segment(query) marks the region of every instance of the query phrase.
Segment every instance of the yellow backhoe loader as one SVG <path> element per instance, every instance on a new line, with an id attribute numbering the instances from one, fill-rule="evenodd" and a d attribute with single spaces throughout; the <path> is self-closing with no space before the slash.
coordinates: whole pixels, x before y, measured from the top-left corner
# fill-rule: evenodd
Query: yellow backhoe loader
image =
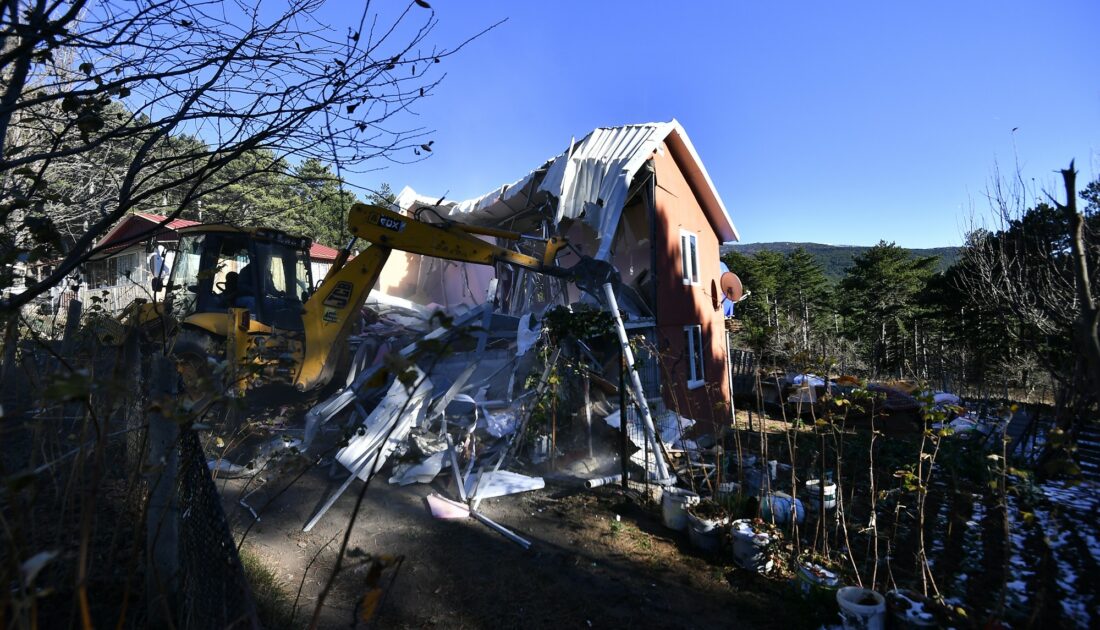
<path id="1" fill-rule="evenodd" d="M 183 228 L 167 285 L 154 284 L 154 291 L 165 290 L 164 304 L 147 305 L 166 315 L 173 355 L 177 358 L 185 385 L 214 380 L 209 358 L 224 357 L 229 374 L 216 376 L 224 384 L 232 384 L 239 391 L 269 385 L 289 386 L 301 392 L 319 389 L 332 379 L 347 351 L 347 343 L 363 304 L 393 249 L 456 261 L 492 265 L 499 262 L 577 281 L 582 288 L 596 286 L 618 275 L 608 264 L 586 258 L 569 270 L 554 263 L 566 242 L 557 236 L 546 239 L 542 258 L 513 251 L 480 239 L 478 235 L 516 241 L 533 238 L 511 231 L 467 225 L 446 220 L 430 223 L 377 206 L 357 204 L 351 208 L 348 223 L 353 239 L 343 250 L 314 292 L 308 256 L 311 240 L 264 228 L 245 229 L 219 225 L 206 225 Z M 358 256 L 350 256 L 357 238 L 370 243 Z M 139 319 L 149 322 L 148 312 Z"/>

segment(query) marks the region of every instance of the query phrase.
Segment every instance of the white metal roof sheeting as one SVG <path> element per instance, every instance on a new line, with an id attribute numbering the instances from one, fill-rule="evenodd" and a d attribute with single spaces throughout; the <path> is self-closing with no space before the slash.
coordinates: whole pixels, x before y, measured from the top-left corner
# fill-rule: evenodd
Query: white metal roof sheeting
<path id="1" fill-rule="evenodd" d="M 600 246 L 595 257 L 606 259 L 610 252 L 611 240 L 619 221 L 633 177 L 657 148 L 671 129 L 672 123 L 654 123 L 597 129 L 553 161 L 539 188 L 559 198 L 556 220 L 581 218 L 593 228 L 600 237 Z"/>
<path id="2" fill-rule="evenodd" d="M 627 125 L 597 129 L 543 166 L 517 181 L 474 199 L 446 204 L 449 216 L 461 215 L 464 221 L 500 220 L 521 211 L 542 193 L 547 193 L 557 199 L 556 220 L 580 218 L 590 225 L 601 238 L 596 257 L 605 259 L 610 255 L 611 239 L 619 222 L 633 178 L 653 153 L 666 141 L 699 198 L 722 242 L 740 240 L 737 231 L 708 174 L 685 131 L 677 120 L 668 122 Z M 418 198 L 411 190 L 406 199 Z M 532 182 L 538 182 L 537 190 L 532 190 Z"/>

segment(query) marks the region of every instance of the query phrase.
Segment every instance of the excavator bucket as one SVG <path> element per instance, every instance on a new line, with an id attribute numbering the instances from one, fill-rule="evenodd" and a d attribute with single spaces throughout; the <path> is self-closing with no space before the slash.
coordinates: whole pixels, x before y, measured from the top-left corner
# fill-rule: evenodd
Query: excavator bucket
<path id="1" fill-rule="evenodd" d="M 604 300 L 603 286 L 609 283 L 616 289 L 621 282 L 620 275 L 616 268 L 608 262 L 596 259 L 589 256 L 582 256 L 580 261 L 568 269 L 570 278 L 579 289 L 589 294 L 602 304 Z"/>

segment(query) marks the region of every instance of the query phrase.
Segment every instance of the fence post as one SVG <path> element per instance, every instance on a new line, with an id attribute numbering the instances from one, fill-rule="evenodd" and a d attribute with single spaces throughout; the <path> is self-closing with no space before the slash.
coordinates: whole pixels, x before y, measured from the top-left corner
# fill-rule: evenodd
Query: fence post
<path id="1" fill-rule="evenodd" d="M 67 311 L 66 320 L 62 342 L 62 349 L 61 356 L 68 358 L 72 356 L 73 348 L 76 340 L 76 336 L 79 326 L 82 309 L 82 303 L 79 299 L 73 298 L 69 303 Z"/>
<path id="2" fill-rule="evenodd" d="M 142 465 L 143 459 L 144 430 L 140 428 L 144 421 L 142 399 L 142 357 L 139 331 L 131 329 L 125 339 L 122 359 L 123 365 L 122 373 L 126 383 L 126 405 L 123 411 L 126 430 L 126 447 L 127 469 L 131 470 Z"/>
<path id="3" fill-rule="evenodd" d="M 149 471 L 147 478 L 150 490 L 147 517 L 146 564 L 146 582 L 149 620 L 152 627 L 171 627 L 175 625 L 174 615 L 179 578 L 178 467 L 179 463 L 178 448 L 179 426 L 163 412 L 163 407 L 171 404 L 178 376 L 171 361 L 159 352 L 152 359 L 152 404 L 148 415 Z"/>
<path id="4" fill-rule="evenodd" d="M 10 404 L 18 395 L 19 388 L 15 375 L 16 369 L 17 347 L 19 342 L 18 325 L 18 315 L 13 315 L 6 323 L 3 341 L 3 356 L 0 360 L 0 417 L 4 416 L 3 407 L 5 403 Z"/>

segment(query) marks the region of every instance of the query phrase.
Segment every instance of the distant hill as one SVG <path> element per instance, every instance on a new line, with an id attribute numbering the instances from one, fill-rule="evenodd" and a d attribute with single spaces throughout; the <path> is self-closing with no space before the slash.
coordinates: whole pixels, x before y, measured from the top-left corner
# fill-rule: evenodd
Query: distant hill
<path id="1" fill-rule="evenodd" d="M 723 246 L 722 254 L 733 251 L 748 255 L 761 251 L 771 251 L 786 254 L 798 248 L 802 248 L 815 257 L 821 265 L 826 276 L 832 281 L 837 282 L 843 277 L 847 268 L 851 266 L 854 258 L 871 247 L 867 246 L 838 246 L 814 243 L 794 242 L 773 242 Z M 939 248 L 913 249 L 906 250 L 914 257 L 936 256 L 940 259 L 936 270 L 942 271 L 952 264 L 958 256 L 961 247 L 941 247 Z"/>

